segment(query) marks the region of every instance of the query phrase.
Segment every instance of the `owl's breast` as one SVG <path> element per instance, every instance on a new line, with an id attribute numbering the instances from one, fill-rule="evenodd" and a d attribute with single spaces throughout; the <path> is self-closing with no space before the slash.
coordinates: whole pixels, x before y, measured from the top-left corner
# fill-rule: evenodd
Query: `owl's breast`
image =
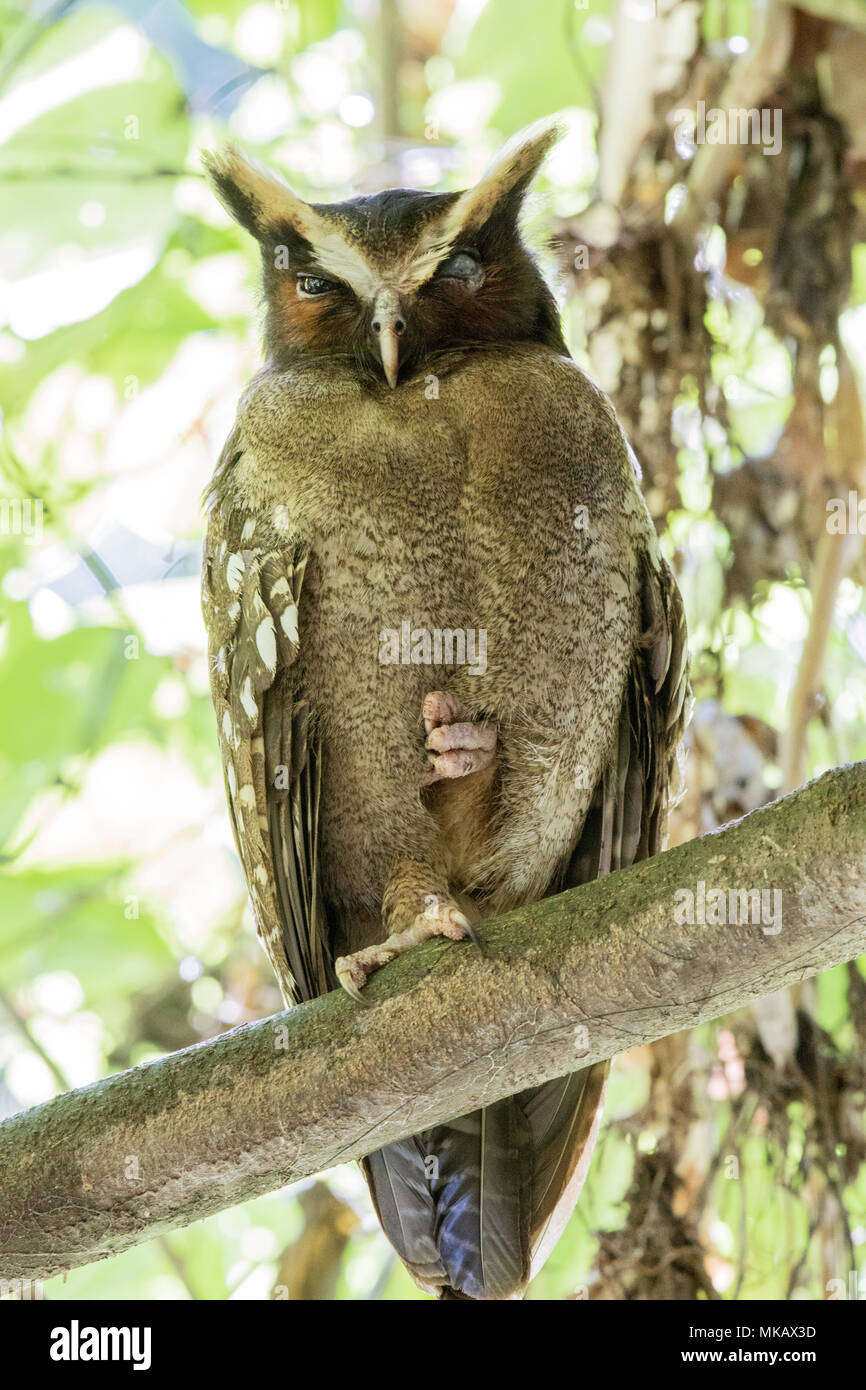
<path id="1" fill-rule="evenodd" d="M 475 605 L 459 534 L 436 523 L 436 514 L 390 518 L 381 511 L 372 522 L 367 507 L 344 511 L 338 526 L 312 538 L 301 612 L 301 667 L 305 687 L 328 723 L 342 727 L 359 712 L 362 703 L 377 711 L 377 717 L 407 728 L 415 724 L 424 694 L 447 677 L 430 667 L 448 667 L 452 639 L 443 646 L 436 634 L 470 628 Z M 429 634 L 429 652 L 424 649 L 425 634 Z"/>
<path id="2" fill-rule="evenodd" d="M 351 384 L 331 393 L 299 395 L 270 379 L 263 393 L 248 395 L 242 427 L 251 449 L 239 465 L 248 475 L 239 485 L 266 513 L 281 508 L 311 552 L 301 608 L 301 667 L 308 692 L 337 723 L 345 720 L 347 691 L 360 703 L 384 702 L 386 718 L 415 719 L 416 704 L 427 690 L 450 684 L 472 705 L 529 710 L 541 722 L 548 707 L 580 717 L 579 689 L 606 680 L 618 691 L 634 640 L 636 601 L 634 529 L 642 524 L 635 481 L 608 406 L 571 363 L 537 350 L 474 359 L 439 382 L 432 394 L 426 377 L 407 382 L 394 391 L 366 392 Z M 599 671 L 597 653 L 603 650 L 617 657 L 608 673 Z"/>

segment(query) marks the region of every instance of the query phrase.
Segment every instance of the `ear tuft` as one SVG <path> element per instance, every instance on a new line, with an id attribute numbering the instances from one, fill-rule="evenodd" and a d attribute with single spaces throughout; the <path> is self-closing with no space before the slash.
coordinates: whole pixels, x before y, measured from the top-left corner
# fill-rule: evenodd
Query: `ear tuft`
<path id="1" fill-rule="evenodd" d="M 564 135 L 564 127 L 555 120 L 545 118 L 524 129 L 508 142 L 476 185 L 461 195 L 449 214 L 449 220 L 456 230 L 464 232 L 482 227 L 496 211 L 516 216 L 527 189 L 549 150 Z"/>
<path id="2" fill-rule="evenodd" d="M 309 205 L 297 196 L 285 181 L 247 156 L 235 145 L 229 145 L 220 151 L 205 151 L 202 156 L 202 162 L 211 185 L 226 211 L 242 226 L 261 242 L 280 234 L 289 224 L 304 236 L 310 213 Z"/>

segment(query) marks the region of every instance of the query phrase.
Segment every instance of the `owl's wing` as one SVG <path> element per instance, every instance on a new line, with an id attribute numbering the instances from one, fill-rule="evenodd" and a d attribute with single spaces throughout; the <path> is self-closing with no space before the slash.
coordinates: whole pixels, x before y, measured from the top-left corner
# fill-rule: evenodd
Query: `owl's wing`
<path id="1" fill-rule="evenodd" d="M 583 883 L 657 854 L 663 846 L 670 797 L 678 781 L 677 754 L 683 733 L 689 695 L 687 636 L 682 598 L 669 567 L 660 554 L 643 556 L 640 582 L 643 636 L 631 664 L 621 713 L 617 743 L 595 797 L 567 871 L 565 887 Z"/>
<path id="2" fill-rule="evenodd" d="M 663 848 L 668 809 L 678 781 L 677 757 L 689 703 L 687 635 L 682 599 L 667 562 L 658 553 L 644 557 L 641 568 L 642 638 L 631 663 L 620 717 L 617 740 L 568 867 L 564 886 L 577 886 L 654 855 Z M 534 1157 L 530 1225 L 530 1244 L 533 1272 L 539 1269 L 561 1234 L 583 1185 L 596 1139 L 609 1063 L 604 1062 L 525 1092 L 517 1099 L 530 1124 Z"/>
<path id="3" fill-rule="evenodd" d="M 298 655 L 298 608 L 307 556 L 303 546 L 269 549 L 255 545 L 255 524 L 236 507 L 215 502 L 211 508 L 205 545 L 202 598 L 208 632 L 211 690 L 216 713 L 230 817 L 259 932 L 287 1004 L 309 999 L 332 988 L 326 916 L 318 895 L 317 849 L 321 762 L 320 748 L 311 730 L 309 704 L 294 697 L 291 669 Z M 235 430 L 225 447 L 217 473 L 236 462 L 243 447 Z"/>

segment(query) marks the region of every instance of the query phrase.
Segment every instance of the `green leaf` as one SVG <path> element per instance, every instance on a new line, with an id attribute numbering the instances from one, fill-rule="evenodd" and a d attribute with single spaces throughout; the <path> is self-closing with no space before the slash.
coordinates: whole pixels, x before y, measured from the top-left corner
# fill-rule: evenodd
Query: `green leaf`
<path id="1" fill-rule="evenodd" d="M 145 733 L 160 739 L 164 727 L 149 705 L 159 677 L 172 669 L 170 661 L 143 653 L 135 659 L 127 659 L 125 642 L 129 634 L 117 628 L 81 627 L 51 641 L 38 638 L 33 632 L 26 604 L 6 602 L 0 608 L 6 620 L 4 657 L 0 663 L 0 701 L 5 713 L 0 725 L 0 758 L 13 765 L 35 760 L 55 766 L 61 759 L 95 752 L 122 737 Z"/>
<path id="2" fill-rule="evenodd" d="M 105 999 L 127 1001 L 133 992 L 154 985 L 176 967 L 173 955 L 159 933 L 153 917 L 136 903 L 137 916 L 127 917 L 122 868 L 100 865 L 6 873 L 0 881 L 0 974 L 6 989 L 16 989 L 45 971 L 70 971 L 81 981 L 88 1003 L 105 1017 Z"/>
<path id="3" fill-rule="evenodd" d="M 570 5 L 536 5 L 529 14 L 524 0 L 488 0 L 470 33 L 463 53 L 457 60 L 458 78 L 482 78 L 498 82 L 502 93 L 491 118 L 510 133 L 540 117 L 568 106 L 594 106 L 591 84 L 600 77 L 607 50 L 580 44 L 581 27 L 589 14 L 577 11 Z"/>
<path id="4" fill-rule="evenodd" d="M 88 301 L 101 308 L 114 284 L 133 283 L 154 264 L 178 216 L 173 198 L 176 171 L 183 166 L 189 144 L 184 102 L 167 62 L 149 47 L 140 32 L 112 10 L 79 7 L 45 33 L 16 74 L 16 80 L 0 104 L 0 135 L 10 132 L 0 149 L 0 187 L 3 191 L 4 215 L 0 232 L 0 258 L 12 280 L 51 269 L 61 284 L 66 270 L 70 292 L 57 310 L 59 324 L 88 316 Z M 82 285 L 80 277 L 110 252 L 115 262 L 101 262 L 101 304 L 99 275 Z M 41 320 L 36 319 L 32 335 L 38 337 Z"/>
<path id="5" fill-rule="evenodd" d="M 104 311 L 29 343 L 19 362 L 4 369 L 4 410 L 9 418 L 22 414 L 33 391 L 52 372 L 67 362 L 78 362 L 89 372 L 106 375 L 114 381 L 119 394 L 144 387 L 156 380 L 189 334 L 217 326 L 200 305 L 187 294 L 182 280 L 164 256 L 154 270 L 136 285 L 120 293 Z M 225 245 L 233 245 L 228 236 Z"/>

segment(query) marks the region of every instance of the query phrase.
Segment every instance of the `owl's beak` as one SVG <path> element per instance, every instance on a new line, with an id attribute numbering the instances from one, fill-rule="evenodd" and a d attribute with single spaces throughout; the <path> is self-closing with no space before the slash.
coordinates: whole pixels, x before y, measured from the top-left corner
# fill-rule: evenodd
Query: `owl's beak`
<path id="1" fill-rule="evenodd" d="M 397 292 L 392 289 L 381 289 L 374 300 L 371 325 L 378 342 L 384 373 L 389 386 L 393 389 L 397 384 L 399 368 L 399 339 L 405 332 L 406 326 Z"/>

